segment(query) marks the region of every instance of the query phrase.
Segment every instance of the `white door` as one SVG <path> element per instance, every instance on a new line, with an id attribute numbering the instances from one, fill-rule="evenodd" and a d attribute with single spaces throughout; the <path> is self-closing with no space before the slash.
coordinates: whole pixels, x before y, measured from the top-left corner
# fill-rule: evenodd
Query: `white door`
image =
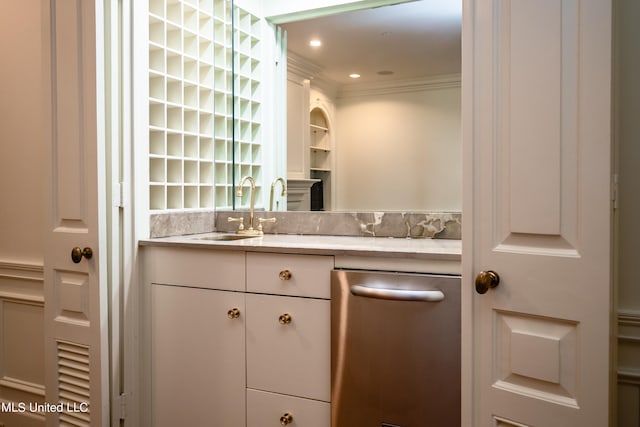
<path id="1" fill-rule="evenodd" d="M 611 40 L 611 0 L 469 0 L 465 1 L 463 71 L 465 163 L 464 168 L 464 310 L 467 314 L 462 371 L 472 379 L 463 402 L 463 425 L 484 426 L 607 426 L 609 414 L 610 324 L 610 286 Z M 493 269 L 499 276 L 499 285 L 482 295 L 474 290 L 476 274 Z"/>
<path id="2" fill-rule="evenodd" d="M 104 150 L 104 97 L 101 58 L 96 52 L 102 52 L 99 20 L 95 13 L 102 13 L 101 1 L 73 0 L 51 0 L 45 9 L 52 15 L 43 17 L 43 25 L 48 27 L 50 38 L 44 44 L 44 54 L 50 61 L 45 71 L 48 75 L 50 102 L 44 105 L 51 120 L 47 125 L 50 137 L 47 175 L 50 179 L 46 187 L 49 208 L 45 215 L 45 314 L 46 400 L 50 406 L 44 409 L 48 425 L 107 426 L 109 417 L 107 338 L 108 331 L 106 275 L 106 260 L 104 188 Z M 72 260 L 72 248 L 79 248 L 81 259 Z"/>

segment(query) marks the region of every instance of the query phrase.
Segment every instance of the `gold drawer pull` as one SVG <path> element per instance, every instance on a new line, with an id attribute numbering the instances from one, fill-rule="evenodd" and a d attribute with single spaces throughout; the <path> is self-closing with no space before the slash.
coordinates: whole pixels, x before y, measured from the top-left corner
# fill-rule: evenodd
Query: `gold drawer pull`
<path id="1" fill-rule="evenodd" d="M 288 313 L 285 313 L 279 316 L 279 323 L 283 325 L 290 324 L 292 320 L 292 316 Z"/>
<path id="2" fill-rule="evenodd" d="M 288 425 L 293 421 L 293 417 L 291 413 L 287 412 L 280 417 L 280 424 L 284 426 Z"/>
<path id="3" fill-rule="evenodd" d="M 229 310 L 227 314 L 230 319 L 235 319 L 239 317 L 240 315 L 240 310 L 237 308 L 233 308 Z"/>
<path id="4" fill-rule="evenodd" d="M 292 272 L 290 270 L 286 269 L 279 272 L 279 278 L 284 281 L 290 280 L 292 276 Z"/>

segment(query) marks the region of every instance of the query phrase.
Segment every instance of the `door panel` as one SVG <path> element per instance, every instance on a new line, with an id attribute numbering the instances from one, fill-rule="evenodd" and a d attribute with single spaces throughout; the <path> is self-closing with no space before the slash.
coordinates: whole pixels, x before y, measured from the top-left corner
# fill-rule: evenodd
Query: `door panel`
<path id="1" fill-rule="evenodd" d="M 466 291 L 473 310 L 473 355 L 469 359 L 473 372 L 473 425 L 605 426 L 608 422 L 610 289 L 610 110 L 611 4 L 610 0 L 476 1 L 467 1 L 467 34 L 473 38 L 472 61 L 465 69 L 466 114 L 472 113 L 467 125 L 465 148 L 471 155 L 465 166 L 465 255 Z M 473 292 L 473 279 L 481 270 L 495 270 L 500 276 L 500 285 L 483 295 Z"/>
<path id="2" fill-rule="evenodd" d="M 50 103 L 46 105 L 51 119 L 48 130 L 50 151 L 48 155 L 47 186 L 48 208 L 45 219 L 45 313 L 46 401 L 53 405 L 61 405 L 62 411 L 46 411 L 47 425 L 64 424 L 94 426 L 109 425 L 107 346 L 108 322 L 107 312 L 105 219 L 104 192 L 104 159 L 104 118 L 100 68 L 101 58 L 95 53 L 105 51 L 100 44 L 100 22 L 95 13 L 101 10 L 100 2 L 74 0 L 50 1 L 46 9 L 51 15 L 43 18 L 43 24 L 48 26 L 49 39 L 44 47 L 48 57 L 49 88 Z M 92 249 L 78 263 L 72 261 L 71 252 L 74 247 Z"/>
<path id="3" fill-rule="evenodd" d="M 499 101 L 498 115 L 506 119 L 500 122 L 498 148 L 506 155 L 510 156 L 500 169 L 503 178 L 501 182 L 509 185 L 503 203 L 509 210 L 506 220 L 510 222 L 509 231 L 513 233 L 526 233 L 552 235 L 560 234 L 560 212 L 561 190 L 560 186 L 561 90 L 561 47 L 558 43 L 562 33 L 561 3 L 556 0 L 545 0 L 538 2 L 501 2 L 498 19 L 498 49 L 497 65 L 501 83 L 496 88 L 496 97 Z M 526 25 L 532 21 L 536 22 L 536 26 Z"/>
<path id="4" fill-rule="evenodd" d="M 577 323 L 559 319 L 537 317 L 520 313 L 503 312 L 496 310 L 493 314 L 493 335 L 495 339 L 492 351 L 494 356 L 495 368 L 493 388 L 495 388 L 578 408 L 576 392 L 577 388 L 577 376 L 574 367 L 577 356 Z"/>
<path id="5" fill-rule="evenodd" d="M 95 83 L 95 64 L 91 64 L 91 58 L 95 58 L 95 52 L 86 52 L 87 48 L 95 50 L 94 46 L 85 46 L 85 42 L 95 39 L 95 35 L 88 40 L 82 40 L 83 8 L 89 5 L 82 5 L 79 0 L 53 2 L 55 40 L 54 53 L 54 116 L 53 163 L 53 184 L 54 214 L 58 227 L 64 227 L 86 233 L 88 227 L 85 209 L 87 193 L 85 187 L 83 148 L 84 141 L 95 141 L 95 135 L 90 134 L 95 128 L 95 117 L 85 113 L 84 106 L 89 107 L 89 112 L 94 111 L 90 103 L 95 101 L 95 94 L 86 93 L 92 86 L 84 87 L 82 82 L 89 78 L 88 85 Z"/>
<path id="6" fill-rule="evenodd" d="M 497 78 L 493 96 L 497 109 L 494 121 L 496 129 L 495 152 L 496 187 L 498 232 L 496 245 L 504 245 L 506 251 L 518 250 L 528 253 L 571 249 L 566 255 L 572 255 L 575 243 L 577 214 L 576 203 L 577 185 L 576 172 L 578 124 L 576 120 L 579 107 L 576 86 L 579 76 L 576 39 L 580 28 L 576 23 L 579 2 L 569 1 L 546 0 L 539 2 L 508 1 L 495 3 L 496 31 L 494 72 Z"/>

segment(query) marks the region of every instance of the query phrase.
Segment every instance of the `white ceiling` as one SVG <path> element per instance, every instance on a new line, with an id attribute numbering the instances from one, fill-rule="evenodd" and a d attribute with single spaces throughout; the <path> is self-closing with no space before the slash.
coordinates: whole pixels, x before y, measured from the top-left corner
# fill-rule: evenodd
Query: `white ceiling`
<path id="1" fill-rule="evenodd" d="M 389 80 L 408 79 L 439 75 L 461 73 L 461 0 L 422 0 L 412 2 L 344 13 L 280 25 L 287 31 L 288 50 L 321 67 L 323 77 L 340 84 L 367 83 Z M 313 37 L 322 40 L 322 47 L 312 49 L 308 43 Z M 355 81 L 347 76 L 353 72 L 362 76 Z M 392 71 L 392 75 L 380 75 L 381 72 Z"/>

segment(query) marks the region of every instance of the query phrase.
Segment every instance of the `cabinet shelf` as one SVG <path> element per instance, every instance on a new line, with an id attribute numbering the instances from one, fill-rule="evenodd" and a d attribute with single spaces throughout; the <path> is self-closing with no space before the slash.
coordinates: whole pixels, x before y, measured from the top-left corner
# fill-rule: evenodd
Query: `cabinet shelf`
<path id="1" fill-rule="evenodd" d="M 322 194 L 314 193 L 311 194 L 311 209 L 331 209 L 332 189 L 332 182 L 333 156 L 331 151 L 333 147 L 327 114 L 323 109 L 317 107 L 310 110 L 309 133 L 309 154 L 310 158 L 309 177 L 315 179 L 322 181 L 321 188 Z"/>
<path id="2" fill-rule="evenodd" d="M 331 149 L 325 147 L 319 146 L 310 146 L 311 151 L 312 150 L 325 152 L 327 153 L 331 152 Z"/>
<path id="3" fill-rule="evenodd" d="M 312 124 L 310 124 L 310 128 L 316 130 L 322 130 L 320 131 L 328 132 L 329 130 L 328 128 L 323 126 Z"/>
<path id="4" fill-rule="evenodd" d="M 262 163 L 260 136 L 262 114 L 261 109 L 261 53 L 262 20 L 237 6 L 231 8 L 228 0 L 150 0 L 148 8 L 149 34 L 147 45 L 149 60 L 147 75 L 149 90 L 149 127 L 149 194 L 151 211 L 207 209 L 231 206 L 236 195 L 232 194 L 232 130 L 235 122 L 240 130 L 238 138 L 253 145 L 242 152 L 242 171 L 252 174 L 259 174 Z M 237 47 L 242 47 L 236 69 L 243 77 L 242 92 L 242 123 L 234 121 L 232 114 L 234 80 L 231 72 L 235 58 L 231 51 L 232 37 L 241 42 Z M 232 17 L 236 17 L 238 25 L 234 28 Z"/>

